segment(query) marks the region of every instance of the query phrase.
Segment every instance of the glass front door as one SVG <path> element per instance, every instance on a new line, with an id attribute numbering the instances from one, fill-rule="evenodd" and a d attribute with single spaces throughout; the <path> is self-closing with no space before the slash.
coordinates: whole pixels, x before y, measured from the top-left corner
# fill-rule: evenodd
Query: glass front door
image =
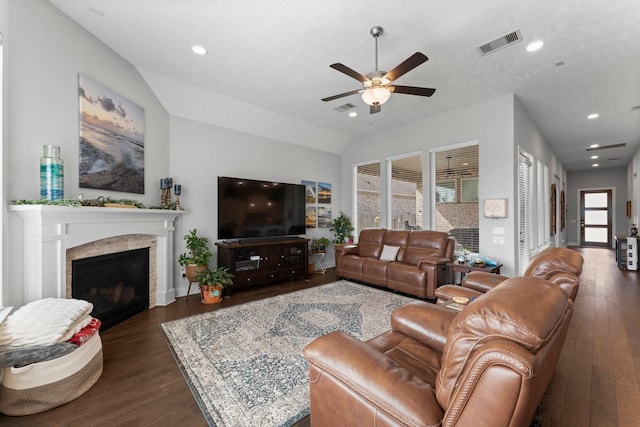
<path id="1" fill-rule="evenodd" d="M 590 190 L 580 192 L 581 219 L 580 226 L 580 242 L 581 246 L 594 246 L 611 247 L 612 237 L 612 190 Z"/>

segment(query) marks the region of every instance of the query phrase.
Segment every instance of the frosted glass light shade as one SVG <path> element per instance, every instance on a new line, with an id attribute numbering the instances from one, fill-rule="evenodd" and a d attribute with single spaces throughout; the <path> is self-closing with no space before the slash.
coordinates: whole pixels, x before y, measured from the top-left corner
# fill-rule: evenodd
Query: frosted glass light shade
<path id="1" fill-rule="evenodd" d="M 365 103 L 369 105 L 382 104 L 388 100 L 390 96 L 390 92 L 387 88 L 381 87 L 374 87 L 365 90 L 362 94 L 362 98 Z"/>

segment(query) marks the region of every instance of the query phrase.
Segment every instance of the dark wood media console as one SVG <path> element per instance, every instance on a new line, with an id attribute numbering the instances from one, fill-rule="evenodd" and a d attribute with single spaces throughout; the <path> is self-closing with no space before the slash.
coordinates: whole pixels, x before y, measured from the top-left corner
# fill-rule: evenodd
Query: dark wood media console
<path id="1" fill-rule="evenodd" d="M 275 240 L 248 242 L 217 242 L 218 250 L 218 266 L 227 267 L 230 273 L 234 274 L 234 288 L 240 288 L 286 280 L 304 278 L 308 278 L 308 238 L 284 238 Z"/>

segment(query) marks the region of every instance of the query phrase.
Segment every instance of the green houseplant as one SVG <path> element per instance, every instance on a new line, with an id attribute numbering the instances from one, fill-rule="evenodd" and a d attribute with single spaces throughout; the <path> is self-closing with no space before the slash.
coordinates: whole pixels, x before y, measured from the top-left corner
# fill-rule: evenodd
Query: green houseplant
<path id="1" fill-rule="evenodd" d="M 310 252 L 312 253 L 316 253 L 325 252 L 327 247 L 330 243 L 329 239 L 325 237 L 321 237 L 319 238 L 313 238 L 310 242 Z"/>
<path id="2" fill-rule="evenodd" d="M 335 238 L 334 243 L 339 244 L 346 243 L 348 239 L 353 239 L 353 234 L 354 228 L 349 217 L 341 211 L 340 211 L 339 215 L 332 221 L 330 230 L 335 232 Z"/>
<path id="3" fill-rule="evenodd" d="M 232 286 L 234 275 L 228 272 L 228 268 L 224 267 L 218 267 L 212 270 L 208 269 L 197 276 L 197 280 L 201 291 L 202 298 L 201 302 L 205 304 L 217 303 L 222 300 L 222 290 L 228 286 Z"/>
<path id="4" fill-rule="evenodd" d="M 187 235 L 184 236 L 184 238 L 188 252 L 182 253 L 179 257 L 178 261 L 181 266 L 185 267 L 185 274 L 189 282 L 189 290 L 192 282 L 196 282 L 198 275 L 207 270 L 210 258 L 213 254 L 208 247 L 208 238 L 198 236 L 196 228 L 189 231 Z"/>

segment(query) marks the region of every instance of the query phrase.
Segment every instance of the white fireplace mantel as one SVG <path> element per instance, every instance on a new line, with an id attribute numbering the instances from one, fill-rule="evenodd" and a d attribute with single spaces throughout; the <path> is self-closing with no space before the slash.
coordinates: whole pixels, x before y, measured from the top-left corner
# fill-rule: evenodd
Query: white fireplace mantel
<path id="1" fill-rule="evenodd" d="M 23 303 L 49 297 L 66 298 L 66 250 L 77 246 L 111 237 L 139 234 L 154 235 L 157 242 L 157 286 L 156 301 L 157 305 L 167 305 L 175 300 L 175 289 L 173 285 L 173 247 L 174 221 L 184 211 L 154 209 L 47 206 L 49 205 L 11 205 L 10 210 L 21 217 L 23 226 L 23 245 L 22 256 L 16 253 L 15 258 L 20 260 L 13 267 L 22 279 L 23 293 Z"/>

